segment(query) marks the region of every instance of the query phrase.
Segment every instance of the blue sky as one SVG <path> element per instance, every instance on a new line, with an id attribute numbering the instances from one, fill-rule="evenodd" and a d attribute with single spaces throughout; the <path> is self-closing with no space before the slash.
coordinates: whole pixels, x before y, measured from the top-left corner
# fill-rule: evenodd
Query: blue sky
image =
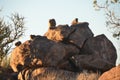
<path id="1" fill-rule="evenodd" d="M 91 30 L 92 30 L 96 37 L 96 35 L 104 34 L 113 42 L 117 49 L 118 51 L 118 44 L 117 40 L 113 38 L 111 33 L 108 30 L 105 25 L 105 20 L 104 11 L 95 11 L 93 7 L 92 0 L 0 0 L 0 7 L 2 8 L 2 12 L 0 14 L 3 16 L 10 16 L 10 14 L 17 12 L 21 15 L 25 17 L 25 25 L 26 27 L 25 36 L 24 36 L 18 40 L 21 40 L 23 42 L 28 39 L 30 34 L 42 35 L 47 31 L 48 27 L 48 20 L 52 18 L 55 18 L 58 26 L 58 24 L 68 24 L 70 25 L 72 20 L 75 18 L 78 18 L 80 22 L 89 22 L 89 26 Z M 120 58 L 118 58 L 117 63 L 120 63 Z M 104 0 L 100 0 L 102 1 Z M 5 18 L 6 20 L 6 17 Z"/>

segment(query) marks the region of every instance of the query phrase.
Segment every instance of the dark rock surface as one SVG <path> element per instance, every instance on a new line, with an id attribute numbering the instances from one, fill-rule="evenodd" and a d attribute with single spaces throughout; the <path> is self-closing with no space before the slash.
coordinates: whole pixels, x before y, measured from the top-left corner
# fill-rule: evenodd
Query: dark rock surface
<path id="1" fill-rule="evenodd" d="M 92 32 L 89 28 L 88 25 L 90 25 L 86 22 L 82 22 L 84 23 L 80 23 L 70 26 L 70 27 L 67 25 L 58 25 L 54 30 L 52 29 L 53 30 L 49 29 L 45 34 L 45 36 L 49 39 L 56 41 L 59 41 L 70 42 L 74 44 L 80 48 L 82 48 L 83 45 L 85 40 L 86 40 L 91 37 L 93 37 L 93 33 Z"/>
<path id="2" fill-rule="evenodd" d="M 75 59 L 77 63 L 76 62 L 77 66 L 79 66 L 81 68 L 92 69 L 90 70 L 94 69 L 98 70 L 103 71 L 103 72 L 108 70 L 115 66 L 117 57 L 116 50 L 112 43 L 111 44 L 111 40 L 110 42 L 105 35 L 98 35 L 100 36 L 93 37 L 88 39 L 85 43 L 82 49 L 81 48 L 82 54 L 82 55 L 75 56 Z"/>
<path id="3" fill-rule="evenodd" d="M 89 28 L 88 25 L 90 24 L 86 22 L 82 22 L 84 23 L 79 23 L 75 25 L 72 25 L 71 28 L 75 31 L 71 34 L 70 34 L 69 38 L 70 42 L 75 44 L 76 45 L 80 47 L 78 48 L 82 48 L 82 47 L 85 41 L 91 37 L 93 37 L 93 33 L 92 32 Z"/>
<path id="4" fill-rule="evenodd" d="M 114 67 L 116 63 L 117 56 L 115 47 L 114 46 L 110 40 L 104 35 L 99 35 L 95 37 L 94 38 L 93 33 L 88 26 L 90 24 L 86 22 L 80 23 L 78 22 L 73 25 L 70 26 L 66 25 L 57 25 L 59 26 L 54 25 L 55 28 L 50 29 L 49 27 L 48 31 L 47 31 L 44 36 L 37 35 L 30 35 L 30 40 L 28 40 L 21 44 L 16 46 L 14 50 L 13 50 L 11 54 L 12 54 L 11 58 L 10 63 L 11 68 L 16 72 L 23 71 L 23 73 L 26 68 L 28 72 L 27 73 L 33 74 L 35 73 L 37 75 L 32 76 L 29 76 L 35 78 L 35 76 L 38 75 L 37 77 L 41 76 L 41 70 L 44 71 L 42 68 L 46 67 L 45 71 L 48 68 L 58 69 L 63 70 L 64 73 L 63 74 L 67 72 L 75 77 L 73 74 L 74 72 L 75 74 L 79 73 L 84 70 L 93 71 L 99 71 L 103 73 L 104 72 Z M 35 71 L 36 72 L 31 73 L 30 70 L 30 69 L 34 68 Z M 64 79 L 61 76 L 61 80 L 68 80 L 68 78 Z M 76 79 L 71 78 L 71 80 L 80 80 L 75 78 Z M 46 79 L 40 78 L 41 79 L 46 80 L 47 78 Z M 58 80 L 56 79 L 50 79 L 53 80 Z M 39 68 L 40 69 L 36 70 L 35 69 Z M 52 75 L 52 71 L 50 69 L 51 73 Z M 37 71 L 38 71 L 39 74 L 37 74 Z M 91 80 L 93 79 L 89 79 L 87 80 Z M 59 75 L 58 72 L 57 75 Z"/>
<path id="5" fill-rule="evenodd" d="M 31 40 L 29 40 L 25 42 L 19 46 L 14 49 L 12 53 L 12 57 L 10 63 L 11 66 L 16 73 L 18 71 L 17 66 L 19 66 L 20 65 L 25 67 L 30 66 L 43 66 L 54 67 L 58 67 L 66 61 L 68 60 L 68 58 L 74 55 L 79 54 L 79 49 L 78 49 L 74 46 L 70 44 L 67 45 L 59 42 L 55 42 L 46 38 L 47 37 L 39 36 L 38 38 L 38 35 L 35 39 Z"/>

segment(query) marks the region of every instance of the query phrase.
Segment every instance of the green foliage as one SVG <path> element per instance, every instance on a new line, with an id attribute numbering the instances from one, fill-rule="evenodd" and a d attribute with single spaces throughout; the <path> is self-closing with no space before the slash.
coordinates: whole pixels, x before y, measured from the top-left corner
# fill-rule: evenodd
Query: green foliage
<path id="1" fill-rule="evenodd" d="M 97 10 L 101 10 L 102 8 L 105 12 L 106 21 L 106 25 L 109 29 L 111 33 L 112 32 L 113 33 L 113 37 L 117 38 L 118 40 L 120 36 L 120 0 L 103 0 L 105 1 L 101 3 L 101 6 L 100 4 L 100 0 L 94 0 L 93 2 L 94 8 Z"/>
<path id="2" fill-rule="evenodd" d="M 8 54 L 12 46 L 12 43 L 16 40 L 20 38 L 24 33 L 25 29 L 24 24 L 24 17 L 21 16 L 17 13 L 13 14 L 12 13 L 11 17 L 8 18 L 12 21 L 8 23 L 7 21 L 6 23 L 4 19 L 0 17 L 0 65 L 2 60 L 6 55 L 7 54 Z"/>

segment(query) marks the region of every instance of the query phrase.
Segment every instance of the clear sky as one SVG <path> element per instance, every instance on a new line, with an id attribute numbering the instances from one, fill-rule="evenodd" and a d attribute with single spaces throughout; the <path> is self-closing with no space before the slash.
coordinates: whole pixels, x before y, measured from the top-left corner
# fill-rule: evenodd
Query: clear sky
<path id="1" fill-rule="evenodd" d="M 0 0 L 0 6 L 2 9 L 2 13 L 1 11 L 0 15 L 5 16 L 9 16 L 13 13 L 17 12 L 21 15 L 25 17 L 25 25 L 26 27 L 25 36 L 24 36 L 18 40 L 21 40 L 23 42 L 28 39 L 30 34 L 42 35 L 47 31 L 48 27 L 48 20 L 52 18 L 55 18 L 58 26 L 58 24 L 68 24 L 70 25 L 72 20 L 75 18 L 78 18 L 80 22 L 89 22 L 89 26 L 91 30 L 92 30 L 96 37 L 96 35 L 104 34 L 112 41 L 118 51 L 118 44 L 117 40 L 113 38 L 111 33 L 108 30 L 105 25 L 105 20 L 104 11 L 96 11 L 94 10 L 92 2 L 94 0 Z M 120 57 L 119 57 L 117 61 L 117 64 L 120 63 Z M 120 55 L 119 53 L 118 56 L 120 56 Z M 102 1 L 104 0 L 100 0 Z M 5 18 L 6 20 L 6 17 Z"/>

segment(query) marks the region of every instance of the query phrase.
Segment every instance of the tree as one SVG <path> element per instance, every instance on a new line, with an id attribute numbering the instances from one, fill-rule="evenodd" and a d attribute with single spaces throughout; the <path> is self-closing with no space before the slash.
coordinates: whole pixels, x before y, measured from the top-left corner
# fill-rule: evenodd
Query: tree
<path id="1" fill-rule="evenodd" d="M 6 22 L 5 21 L 1 16 L 0 19 L 0 65 L 2 60 L 8 53 L 9 53 L 12 46 L 12 43 L 16 40 L 20 38 L 24 33 L 25 29 L 24 24 L 24 17 L 21 16 L 17 13 L 13 14 L 12 13 L 11 17 L 8 18 L 12 21 L 8 23 Z"/>
<path id="2" fill-rule="evenodd" d="M 104 0 L 104 2 L 102 1 L 103 2 L 99 2 L 102 0 L 94 0 L 93 2 L 94 8 L 97 10 L 101 10 L 102 8 L 105 12 L 106 20 L 106 25 L 109 29 L 111 33 L 112 32 L 113 33 L 113 37 L 117 38 L 118 40 L 120 37 L 120 0 Z"/>

